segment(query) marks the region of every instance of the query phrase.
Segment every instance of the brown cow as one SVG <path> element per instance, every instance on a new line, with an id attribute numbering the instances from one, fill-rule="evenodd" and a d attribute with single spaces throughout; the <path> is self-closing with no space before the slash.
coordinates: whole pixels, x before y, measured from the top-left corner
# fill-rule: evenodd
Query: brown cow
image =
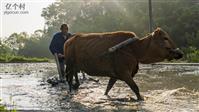
<path id="1" fill-rule="evenodd" d="M 138 38 L 137 40 L 119 49 L 112 53 L 106 53 L 108 49 L 130 38 L 136 38 L 137 36 L 132 32 L 123 31 L 113 32 L 101 33 L 97 33 L 77 34 L 71 38 L 65 43 L 64 48 L 64 53 L 67 64 L 72 67 L 73 73 L 69 74 L 69 85 L 72 84 L 72 77 L 76 72 L 80 70 L 85 72 L 89 75 L 94 76 L 106 76 L 110 78 L 105 94 L 106 96 L 114 84 L 118 79 L 126 82 L 135 93 L 139 101 L 140 100 L 144 100 L 142 96 L 140 95 L 138 86 L 136 84 L 133 79 L 138 70 L 138 62 L 146 64 L 158 62 L 162 61 L 165 59 L 171 60 L 172 59 L 177 59 L 182 58 L 183 54 L 179 49 L 177 49 L 174 43 L 166 32 L 159 28 L 157 28 L 154 32 L 141 39 Z"/>

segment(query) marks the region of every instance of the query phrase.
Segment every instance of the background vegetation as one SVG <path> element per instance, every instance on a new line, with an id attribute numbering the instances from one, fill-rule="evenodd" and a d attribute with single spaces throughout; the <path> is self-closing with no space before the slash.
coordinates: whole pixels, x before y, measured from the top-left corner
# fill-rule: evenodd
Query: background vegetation
<path id="1" fill-rule="evenodd" d="M 0 112 L 17 112 L 16 109 L 14 109 L 8 110 L 5 105 L 3 105 L 1 104 L 2 102 L 1 98 L 0 101 Z"/>
<path id="2" fill-rule="evenodd" d="M 41 16 L 46 20 L 45 26 L 47 26 L 42 30 L 36 30 L 33 34 L 29 35 L 25 32 L 18 33 L 14 33 L 8 37 L 3 40 L 0 40 L 0 52 L 1 56 L 0 61 L 4 55 L 18 55 L 28 57 L 36 57 L 41 58 L 45 57 L 49 58 L 53 56 L 49 52 L 48 47 L 54 33 L 58 32 L 59 28 L 62 23 L 68 23 L 70 28 L 70 32 L 74 33 L 79 32 L 106 32 L 120 30 L 126 30 L 135 32 L 139 37 L 142 37 L 148 33 L 150 33 L 148 29 L 148 17 L 148 0 L 83 0 L 79 0 L 76 2 L 69 0 L 58 0 L 56 2 L 43 9 Z M 152 0 L 153 24 L 153 30 L 158 26 L 162 28 L 168 32 L 177 45 L 185 51 L 185 55 L 184 59 L 188 62 L 199 62 L 199 21 L 199 2 L 196 0 L 171 0 L 167 1 L 163 0 Z"/>

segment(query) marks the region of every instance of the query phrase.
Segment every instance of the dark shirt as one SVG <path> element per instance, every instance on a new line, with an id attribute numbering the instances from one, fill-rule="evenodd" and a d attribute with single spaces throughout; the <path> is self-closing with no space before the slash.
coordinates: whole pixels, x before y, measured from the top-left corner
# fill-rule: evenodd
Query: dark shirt
<path id="1" fill-rule="evenodd" d="M 59 32 L 54 35 L 49 47 L 50 50 L 53 55 L 56 53 L 59 54 L 59 53 L 63 54 L 64 50 L 63 52 L 64 46 L 64 44 L 67 39 L 71 36 L 71 33 L 68 33 L 64 36 L 65 35 L 61 32 Z"/>

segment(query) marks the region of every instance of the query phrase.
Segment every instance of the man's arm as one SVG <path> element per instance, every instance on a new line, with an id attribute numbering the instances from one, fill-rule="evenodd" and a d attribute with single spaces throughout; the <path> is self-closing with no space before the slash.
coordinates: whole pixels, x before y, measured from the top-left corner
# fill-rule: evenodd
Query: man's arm
<path id="1" fill-rule="evenodd" d="M 67 35 L 68 39 L 75 35 L 75 33 L 68 33 Z"/>
<path id="2" fill-rule="evenodd" d="M 50 44 L 49 48 L 52 54 L 55 55 L 53 54 L 58 53 L 58 50 L 56 48 L 57 38 L 56 40 L 56 36 L 57 35 L 53 36 L 53 38 Z"/>

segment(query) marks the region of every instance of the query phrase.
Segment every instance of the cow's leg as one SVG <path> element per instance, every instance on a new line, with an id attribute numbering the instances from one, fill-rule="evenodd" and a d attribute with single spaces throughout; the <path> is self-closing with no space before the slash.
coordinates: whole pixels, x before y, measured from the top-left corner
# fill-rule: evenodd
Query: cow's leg
<path id="1" fill-rule="evenodd" d="M 74 75 L 75 77 L 75 85 L 73 85 L 73 89 L 78 89 L 80 85 L 78 77 L 78 73 L 75 69 Z"/>
<path id="2" fill-rule="evenodd" d="M 108 95 L 108 93 L 111 89 L 117 80 L 117 79 L 111 77 L 109 80 L 106 90 L 104 95 Z"/>
<path id="3" fill-rule="evenodd" d="M 128 79 L 127 77 L 124 81 L 129 85 L 132 90 L 136 95 L 138 100 L 144 100 L 144 99 L 140 94 L 139 89 L 135 82 L 134 81 L 130 76 Z"/>
<path id="4" fill-rule="evenodd" d="M 65 66 L 64 61 L 59 61 L 59 65 L 61 70 L 61 73 L 59 79 L 60 77 L 60 81 L 61 83 L 65 82 L 65 78 L 64 80 L 65 76 L 65 70 L 64 72 Z"/>
<path id="5" fill-rule="evenodd" d="M 111 54 L 109 58 L 111 59 L 111 62 L 112 68 L 115 74 L 119 73 L 117 71 L 116 65 L 115 67 L 116 63 L 116 59 L 115 58 L 116 52 L 114 52 L 113 54 L 112 52 L 112 56 Z M 117 79 L 110 77 L 106 90 L 104 95 L 108 95 L 108 93 L 111 89 L 117 80 Z"/>
<path id="6" fill-rule="evenodd" d="M 67 73 L 67 80 L 69 87 L 70 93 L 72 89 L 72 85 L 74 72 L 73 64 L 69 63 L 68 62 Z"/>
<path id="7" fill-rule="evenodd" d="M 86 77 L 84 72 L 82 70 L 81 72 L 83 76 L 83 80 L 86 80 Z"/>
<path id="8" fill-rule="evenodd" d="M 69 68 L 67 64 L 65 70 L 65 76 L 67 82 L 68 80 Z"/>
<path id="9" fill-rule="evenodd" d="M 70 92 L 72 91 L 72 83 L 73 75 L 71 75 L 71 72 L 68 76 L 68 81 L 67 79 L 68 83 Z"/>
<path id="10" fill-rule="evenodd" d="M 78 73 L 74 65 L 74 63 L 73 65 L 70 61 L 70 63 L 68 63 L 65 71 L 66 73 L 66 77 L 69 87 L 70 93 L 73 87 L 73 89 L 78 89 L 80 84 L 79 81 L 78 77 Z M 76 81 L 74 86 L 73 84 L 73 75 L 75 77 L 75 81 Z"/>

